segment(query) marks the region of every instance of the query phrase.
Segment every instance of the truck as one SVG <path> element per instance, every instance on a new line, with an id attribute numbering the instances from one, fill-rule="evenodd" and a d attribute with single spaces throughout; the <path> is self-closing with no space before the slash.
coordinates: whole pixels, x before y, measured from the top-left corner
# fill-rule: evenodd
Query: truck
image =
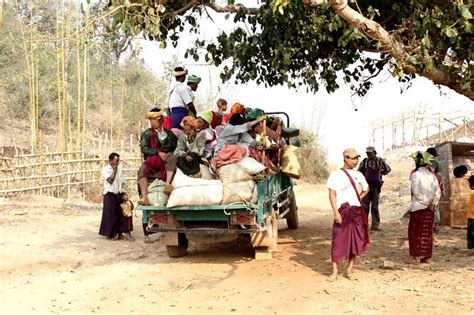
<path id="1" fill-rule="evenodd" d="M 278 219 L 285 219 L 289 229 L 298 229 L 298 209 L 295 196 L 293 179 L 281 171 L 260 177 L 257 181 L 256 187 L 258 195 L 256 203 L 243 202 L 226 205 L 191 206 L 177 206 L 173 207 L 159 206 L 141 206 L 142 216 L 142 222 L 146 225 L 149 232 L 164 232 L 163 241 L 169 256 L 174 258 L 186 255 L 188 248 L 189 241 L 196 242 L 230 242 L 242 236 L 250 241 L 254 249 L 271 251 L 277 249 L 278 237 Z M 289 116 L 283 112 L 273 112 L 266 115 L 282 115 L 286 117 L 286 127 L 282 128 L 282 137 L 288 145 L 291 138 L 299 135 L 299 130 L 295 128 L 290 128 Z"/>

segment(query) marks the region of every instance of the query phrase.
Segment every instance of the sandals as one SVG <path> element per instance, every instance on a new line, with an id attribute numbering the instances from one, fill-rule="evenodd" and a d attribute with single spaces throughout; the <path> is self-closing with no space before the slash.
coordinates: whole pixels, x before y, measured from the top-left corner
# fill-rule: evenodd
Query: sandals
<path id="1" fill-rule="evenodd" d="M 407 262 L 408 264 L 417 265 L 421 263 L 421 260 L 416 258 L 413 258 L 408 261 Z"/>
<path id="2" fill-rule="evenodd" d="M 432 258 L 424 257 L 426 258 L 424 258 L 420 260 L 422 264 L 423 263 L 430 264 L 432 263 Z"/>

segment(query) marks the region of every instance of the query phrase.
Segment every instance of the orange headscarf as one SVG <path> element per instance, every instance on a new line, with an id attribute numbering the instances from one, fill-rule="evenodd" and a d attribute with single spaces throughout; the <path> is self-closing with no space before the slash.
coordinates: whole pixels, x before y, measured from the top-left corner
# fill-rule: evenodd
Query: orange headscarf
<path id="1" fill-rule="evenodd" d="M 245 106 L 239 103 L 235 103 L 231 108 L 231 114 L 243 114 L 245 110 Z"/>

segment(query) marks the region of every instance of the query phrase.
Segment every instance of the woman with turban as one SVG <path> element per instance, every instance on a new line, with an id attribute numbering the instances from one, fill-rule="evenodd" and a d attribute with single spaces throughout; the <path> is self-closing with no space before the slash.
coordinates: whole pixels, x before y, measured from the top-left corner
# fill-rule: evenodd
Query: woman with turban
<path id="1" fill-rule="evenodd" d="M 212 121 L 213 115 L 211 111 L 202 112 L 197 115 L 197 128 L 199 131 L 199 136 L 205 139 L 205 146 L 203 156 L 205 158 L 209 158 L 212 156 L 212 152 L 216 143 L 217 137 L 215 131 L 211 129 L 210 125 Z"/>
<path id="2" fill-rule="evenodd" d="M 205 139 L 197 134 L 197 119 L 187 115 L 183 120 L 181 124 L 184 134 L 183 136 L 178 137 L 178 144 L 174 154 L 177 158 L 177 166 L 185 175 L 194 176 L 200 172 L 200 164 L 202 164 L 202 158 L 204 151 L 205 143 Z"/>

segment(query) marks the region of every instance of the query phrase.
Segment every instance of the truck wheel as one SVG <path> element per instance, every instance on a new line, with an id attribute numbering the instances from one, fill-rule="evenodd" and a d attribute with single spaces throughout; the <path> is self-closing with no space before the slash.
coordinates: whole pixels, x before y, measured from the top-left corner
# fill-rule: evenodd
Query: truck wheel
<path id="1" fill-rule="evenodd" d="M 297 208 L 294 192 L 292 192 L 290 196 L 289 207 L 290 210 L 286 216 L 287 225 L 289 229 L 297 229 L 299 225 L 298 210 L 298 206 Z"/>
<path id="2" fill-rule="evenodd" d="M 168 245 L 166 245 L 166 249 L 169 257 L 174 258 L 182 257 L 182 256 L 186 255 L 188 247 L 189 242 L 184 233 L 179 233 L 178 236 L 178 246 Z"/>

